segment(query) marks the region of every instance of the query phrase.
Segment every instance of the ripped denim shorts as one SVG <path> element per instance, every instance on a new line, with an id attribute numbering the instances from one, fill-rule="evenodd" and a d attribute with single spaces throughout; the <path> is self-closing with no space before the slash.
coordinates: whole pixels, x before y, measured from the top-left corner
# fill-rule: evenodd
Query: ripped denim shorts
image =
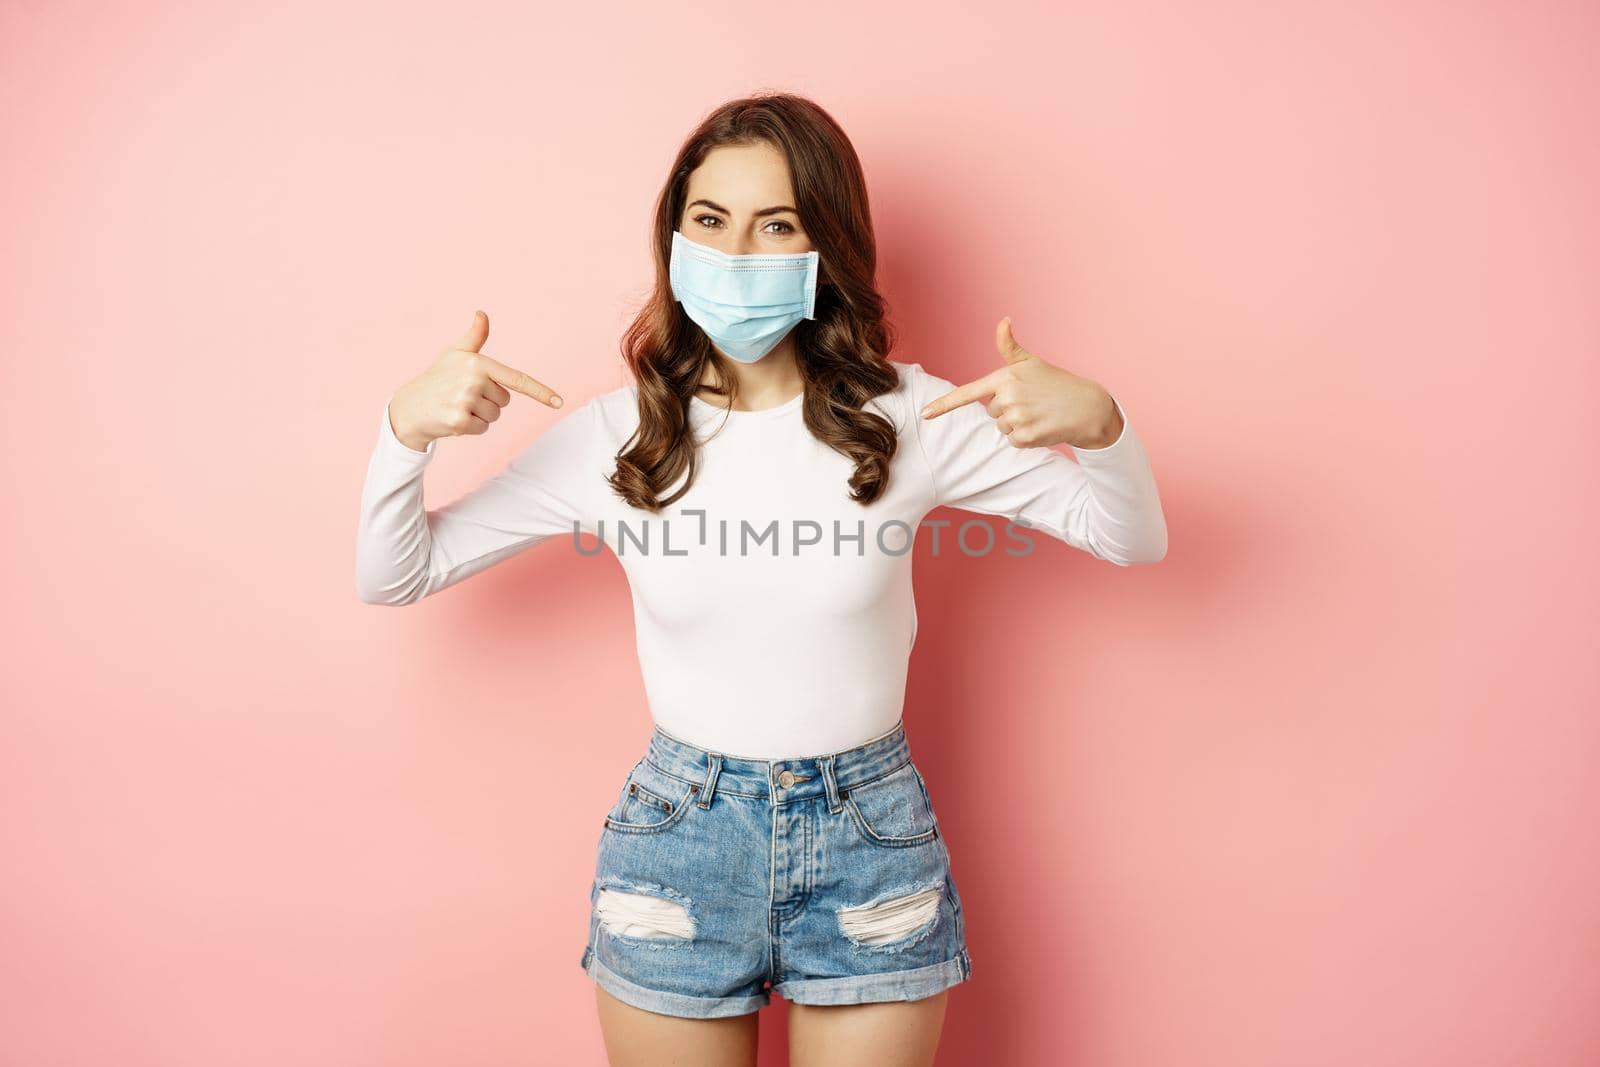
<path id="1" fill-rule="evenodd" d="M 826 1005 L 921 999 L 967 979 L 971 972 L 961 902 L 926 783 L 912 762 L 902 720 L 889 732 L 843 752 L 770 760 L 735 757 L 708 751 L 654 728 L 645 754 L 627 776 L 600 834 L 583 968 L 600 986 L 629 1004 L 662 1014 L 706 1019 L 752 1013 L 769 1003 L 773 991 L 791 1003 Z"/>

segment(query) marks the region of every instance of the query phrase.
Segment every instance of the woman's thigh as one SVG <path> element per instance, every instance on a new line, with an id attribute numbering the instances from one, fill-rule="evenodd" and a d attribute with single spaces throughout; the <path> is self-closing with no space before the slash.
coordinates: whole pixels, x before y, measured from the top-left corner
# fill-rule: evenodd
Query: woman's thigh
<path id="1" fill-rule="evenodd" d="M 919 1000 L 828 1006 L 790 1004 L 788 1016 L 790 1067 L 932 1067 L 941 1032 L 949 994 L 948 990 Z"/>
<path id="2" fill-rule="evenodd" d="M 653 1067 L 669 1063 L 694 1064 L 698 1067 L 752 1067 L 756 1064 L 758 1021 L 756 1012 L 724 1018 L 691 1019 L 647 1011 L 619 1000 L 597 984 L 597 1008 L 610 1067 Z"/>

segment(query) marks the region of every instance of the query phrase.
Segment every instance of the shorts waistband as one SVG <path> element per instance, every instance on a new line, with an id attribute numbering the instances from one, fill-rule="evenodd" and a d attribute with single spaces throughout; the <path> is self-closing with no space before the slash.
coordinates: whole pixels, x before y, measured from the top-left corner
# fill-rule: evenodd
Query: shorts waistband
<path id="1" fill-rule="evenodd" d="M 645 758 L 660 770 L 699 785 L 699 806 L 707 808 L 718 790 L 756 797 L 770 797 L 778 803 L 825 796 L 832 811 L 841 807 L 839 793 L 892 772 L 912 760 L 902 719 L 889 731 L 852 748 L 831 753 L 770 759 L 724 755 L 679 738 L 654 725 Z"/>

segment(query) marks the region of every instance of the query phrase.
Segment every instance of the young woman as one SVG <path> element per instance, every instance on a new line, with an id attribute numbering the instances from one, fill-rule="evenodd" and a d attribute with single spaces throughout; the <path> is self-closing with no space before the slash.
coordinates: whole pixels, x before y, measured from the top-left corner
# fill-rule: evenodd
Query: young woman
<path id="1" fill-rule="evenodd" d="M 631 584 L 638 650 L 654 728 L 602 823 L 582 967 L 595 981 L 605 1042 L 613 1063 L 754 1064 L 757 1012 L 774 991 L 790 1002 L 791 1063 L 931 1064 L 950 986 L 971 977 L 962 905 L 926 781 L 912 759 L 900 714 L 916 623 L 909 550 L 923 516 L 940 504 L 1010 519 L 1004 530 L 940 530 L 944 551 L 1021 553 L 1032 529 L 1121 566 L 1163 558 L 1166 526 L 1147 454 L 1108 390 L 1023 350 L 1000 320 L 998 369 L 960 389 L 916 363 L 889 360 L 893 338 L 875 282 L 876 249 L 861 166 L 843 130 L 810 100 L 767 92 L 719 107 L 687 139 L 660 194 L 654 218 L 655 294 L 622 339 L 634 382 L 568 410 L 493 477 L 448 507 L 425 511 L 422 476 L 439 437 L 485 433 L 515 392 L 560 407 L 549 387 L 483 353 L 489 322 L 480 311 L 465 336 L 388 399 L 361 499 L 357 592 L 369 604 L 412 604 L 535 544 L 558 537 L 586 556 L 580 530 L 613 549 Z M 1048 445 L 1072 445 L 1076 462 Z"/>

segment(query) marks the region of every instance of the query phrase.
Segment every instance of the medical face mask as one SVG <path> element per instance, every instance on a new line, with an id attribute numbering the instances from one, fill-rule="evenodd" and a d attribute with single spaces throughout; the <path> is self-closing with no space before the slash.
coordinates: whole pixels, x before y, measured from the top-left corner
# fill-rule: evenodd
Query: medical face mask
<path id="1" fill-rule="evenodd" d="M 722 352 L 742 363 L 753 363 L 765 356 L 803 319 L 814 319 L 819 253 L 814 250 L 803 253 L 731 255 L 694 242 L 673 231 L 669 270 L 672 292 L 687 314 Z"/>

